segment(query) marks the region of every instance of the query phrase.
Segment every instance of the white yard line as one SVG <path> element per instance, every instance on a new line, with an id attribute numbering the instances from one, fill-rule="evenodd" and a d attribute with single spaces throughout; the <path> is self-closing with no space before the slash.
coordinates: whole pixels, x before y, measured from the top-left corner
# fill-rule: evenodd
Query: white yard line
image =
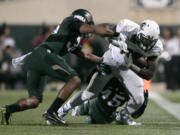
<path id="1" fill-rule="evenodd" d="M 151 99 L 157 104 L 171 114 L 176 118 L 179 120 L 180 120 L 180 104 L 178 103 L 174 103 L 170 101 L 169 101 L 157 93 L 158 92 L 152 92 L 151 90 L 150 95 L 150 99 Z"/>

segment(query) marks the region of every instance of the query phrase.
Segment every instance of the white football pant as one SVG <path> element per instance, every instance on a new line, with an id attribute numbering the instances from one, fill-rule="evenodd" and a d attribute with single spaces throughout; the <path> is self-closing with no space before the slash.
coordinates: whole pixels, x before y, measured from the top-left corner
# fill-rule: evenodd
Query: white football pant
<path id="1" fill-rule="evenodd" d="M 144 102 L 144 95 L 143 82 L 142 78 L 141 78 L 131 70 L 129 69 L 123 69 L 115 67 L 112 67 L 112 74 L 110 75 L 104 76 L 98 75 L 97 71 L 94 75 L 93 75 L 87 88 L 82 92 L 81 99 L 84 101 L 94 97 L 96 95 L 102 90 L 107 83 L 112 77 L 116 77 L 120 79 L 118 80 L 124 85 L 128 92 L 130 97 L 130 99 L 127 104 L 125 108 L 126 111 L 127 109 L 127 113 L 131 114 L 135 112 L 136 112 L 137 108 L 138 110 Z M 110 50 L 108 50 L 104 55 L 104 62 L 109 65 L 115 65 L 115 62 L 114 62 L 110 52 Z M 123 56 L 122 59 L 124 59 Z M 109 63 L 111 64 L 108 64 Z"/>

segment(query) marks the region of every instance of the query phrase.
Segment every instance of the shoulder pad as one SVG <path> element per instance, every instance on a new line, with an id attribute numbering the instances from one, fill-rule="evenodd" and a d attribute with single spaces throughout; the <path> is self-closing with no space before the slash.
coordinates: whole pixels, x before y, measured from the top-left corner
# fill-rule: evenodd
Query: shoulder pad
<path id="1" fill-rule="evenodd" d="M 136 34 L 140 27 L 138 24 L 132 21 L 127 19 L 124 19 L 120 21 L 116 26 L 116 32 L 121 33 L 124 35 L 126 35 L 127 38 L 131 38 L 132 35 Z"/>
<path id="2" fill-rule="evenodd" d="M 151 56 L 160 56 L 162 54 L 163 50 L 163 45 L 161 40 L 158 40 L 154 47 L 152 49 L 149 54 L 149 58 Z"/>
<path id="3" fill-rule="evenodd" d="M 116 30 L 117 32 L 121 32 L 123 30 L 134 29 L 132 28 L 136 29 L 139 29 L 140 26 L 136 23 L 132 21 L 127 19 L 124 19 L 120 21 L 117 25 Z"/>

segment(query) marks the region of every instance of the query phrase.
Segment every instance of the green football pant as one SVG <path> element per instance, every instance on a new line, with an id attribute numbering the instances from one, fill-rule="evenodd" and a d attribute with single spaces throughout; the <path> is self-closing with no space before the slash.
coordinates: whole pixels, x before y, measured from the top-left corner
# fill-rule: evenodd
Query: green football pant
<path id="1" fill-rule="evenodd" d="M 42 95 L 44 87 L 46 83 L 46 78 L 47 76 L 60 80 L 67 82 L 70 79 L 77 75 L 76 71 L 69 66 L 63 58 L 56 54 L 51 52 L 49 49 L 43 48 L 42 46 L 34 49 L 32 53 L 26 58 L 25 66 L 27 69 L 27 87 L 29 94 L 29 96 L 36 96 L 41 102 L 42 98 Z"/>
<path id="2" fill-rule="evenodd" d="M 101 103 L 98 99 L 97 96 L 96 98 L 89 100 L 85 102 L 79 106 L 80 108 L 80 115 L 87 115 L 86 121 L 87 123 L 96 124 L 100 124 L 111 123 L 115 118 L 114 111 L 111 112 L 110 110 L 105 110 L 107 109 L 103 107 Z"/>

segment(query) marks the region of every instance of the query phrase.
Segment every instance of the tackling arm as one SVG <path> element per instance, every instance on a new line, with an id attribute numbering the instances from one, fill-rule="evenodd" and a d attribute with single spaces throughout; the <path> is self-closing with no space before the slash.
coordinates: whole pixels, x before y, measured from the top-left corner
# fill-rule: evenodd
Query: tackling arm
<path id="1" fill-rule="evenodd" d="M 147 60 L 147 64 L 148 64 L 146 68 L 140 68 L 136 66 L 133 64 L 129 67 L 131 70 L 132 70 L 138 75 L 142 78 L 148 80 L 152 79 L 153 76 L 157 66 L 157 57 L 151 57 Z"/>
<path id="2" fill-rule="evenodd" d="M 75 54 L 78 56 L 86 60 L 88 60 L 95 63 L 101 63 L 102 62 L 102 58 L 95 55 L 91 53 L 90 53 L 84 49 L 80 49 L 82 50 Z"/>
<path id="3" fill-rule="evenodd" d="M 85 23 L 81 25 L 80 30 L 79 28 L 80 33 L 93 33 L 103 36 L 112 36 L 114 33 L 114 31 L 106 27 L 102 26 L 97 26 L 89 25 Z"/>
<path id="4" fill-rule="evenodd" d="M 105 27 L 115 31 L 116 25 L 109 23 L 102 23 L 97 26 L 100 26 Z"/>

